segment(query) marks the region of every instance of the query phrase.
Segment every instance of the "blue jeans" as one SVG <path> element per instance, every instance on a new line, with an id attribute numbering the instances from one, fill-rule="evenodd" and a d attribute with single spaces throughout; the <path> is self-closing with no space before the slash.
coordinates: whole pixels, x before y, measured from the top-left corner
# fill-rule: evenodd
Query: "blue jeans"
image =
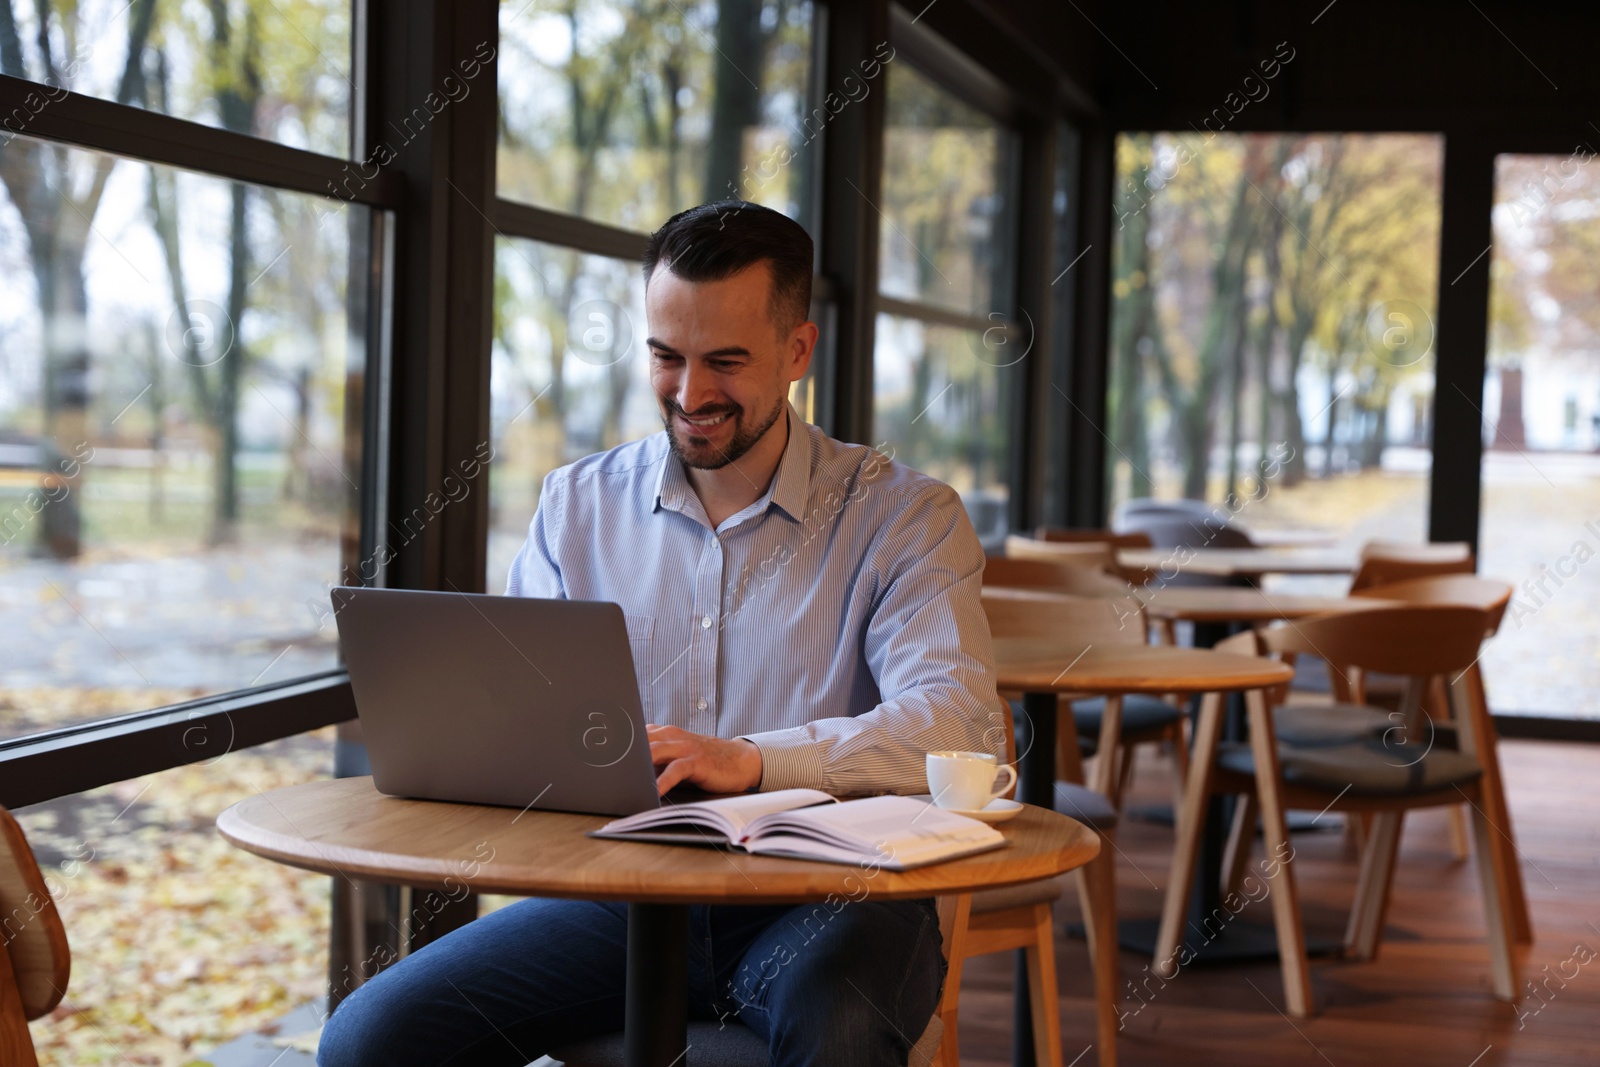
<path id="1" fill-rule="evenodd" d="M 324 1027 L 317 1058 L 319 1067 L 474 1065 L 520 1067 L 566 1043 L 623 1029 L 626 958 L 626 904 L 528 899 L 485 916 L 413 953 L 366 982 L 342 1002 Z M 880 902 L 867 899 L 795 906 L 700 906 L 690 909 L 689 1018 L 742 1024 L 767 1040 L 773 1066 L 850 1064 L 854 1067 L 902 1065 L 936 1009 L 945 970 L 935 906 L 931 900 Z"/>

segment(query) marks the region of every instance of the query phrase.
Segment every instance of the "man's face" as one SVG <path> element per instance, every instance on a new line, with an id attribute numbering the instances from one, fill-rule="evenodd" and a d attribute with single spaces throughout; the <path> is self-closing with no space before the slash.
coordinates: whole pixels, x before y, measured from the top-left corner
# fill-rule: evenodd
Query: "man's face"
<path id="1" fill-rule="evenodd" d="M 809 321 L 783 331 L 772 319 L 769 306 L 770 270 L 763 261 L 721 281 L 692 283 L 659 266 L 648 281 L 646 304 L 652 380 L 673 450 L 688 467 L 715 470 L 739 459 L 771 429 L 782 413 L 790 384 L 805 375 L 818 332 Z"/>

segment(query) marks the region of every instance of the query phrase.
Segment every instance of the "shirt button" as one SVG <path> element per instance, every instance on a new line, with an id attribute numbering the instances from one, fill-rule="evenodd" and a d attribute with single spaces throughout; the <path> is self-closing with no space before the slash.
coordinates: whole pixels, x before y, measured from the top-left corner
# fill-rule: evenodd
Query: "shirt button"
<path id="1" fill-rule="evenodd" d="M 708 615 L 702 618 L 701 625 L 703 629 L 708 629 L 712 627 L 713 621 L 711 617 Z"/>
<path id="2" fill-rule="evenodd" d="M 708 705 L 707 701 L 702 698 L 697 702 L 697 710 L 704 711 L 707 709 Z"/>

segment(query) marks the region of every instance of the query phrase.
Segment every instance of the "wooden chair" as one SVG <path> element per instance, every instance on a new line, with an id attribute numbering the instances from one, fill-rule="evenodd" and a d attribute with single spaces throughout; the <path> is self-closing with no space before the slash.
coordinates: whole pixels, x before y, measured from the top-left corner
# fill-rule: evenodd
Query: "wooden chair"
<path id="1" fill-rule="evenodd" d="M 1059 701 L 1072 710 L 1073 730 L 1058 730 L 1058 767 L 1068 781 L 1087 781 L 1091 788 L 1109 797 L 1117 810 L 1132 766 L 1132 745 L 1154 741 L 1171 742 L 1181 782 L 1188 764 L 1188 746 L 1183 730 L 1185 715 L 1183 709 L 1154 697 L 1112 697 Z M 1067 662 L 1091 645 L 1145 644 L 1146 625 L 1142 612 L 1130 619 L 1130 603 L 1137 608 L 1137 599 L 1071 596 L 1038 589 L 985 586 L 981 593 L 993 637 L 1039 640 Z M 1080 735 L 1094 739 L 1096 762 L 1092 778 L 1085 779 L 1081 769 Z"/>
<path id="2" fill-rule="evenodd" d="M 1075 543 L 1098 542 L 1108 543 L 1117 548 L 1152 548 L 1151 539 L 1145 534 L 1138 532 L 1116 532 L 1109 529 L 1080 529 L 1044 526 L 1038 526 L 1032 535 L 1035 540 L 1053 543 Z"/>
<path id="3" fill-rule="evenodd" d="M 1359 567 L 1352 577 L 1351 594 L 1357 595 L 1377 587 L 1417 578 L 1451 575 L 1469 575 L 1475 572 L 1476 564 L 1469 544 L 1465 542 L 1441 542 L 1417 543 L 1374 540 L 1363 545 Z M 1361 701 L 1388 708 L 1397 707 L 1403 686 L 1398 678 L 1356 678 L 1354 685 L 1361 692 Z M 1468 853 L 1466 820 L 1460 809 L 1454 808 L 1450 817 L 1452 847 L 1458 858 L 1465 859 Z M 1438 718 L 1444 703 L 1439 692 L 1429 693 L 1427 705 L 1433 717 Z M 1359 841 L 1366 825 L 1363 820 L 1349 825 Z"/>
<path id="4" fill-rule="evenodd" d="M 1142 532 L 1116 532 L 1109 529 L 1072 529 L 1056 527 L 1040 526 L 1035 529 L 1033 537 L 1038 542 L 1065 544 L 1103 543 L 1108 545 L 1114 550 L 1148 548 L 1153 547 L 1150 537 Z M 1114 562 L 1112 570 L 1124 580 L 1135 585 L 1145 585 L 1155 577 L 1156 572 L 1145 568 L 1126 567 Z"/>
<path id="5" fill-rule="evenodd" d="M 0 1063 L 10 1067 L 37 1067 L 37 1059 L 27 1023 L 51 1012 L 64 996 L 70 975 L 70 950 L 62 921 L 22 829 L 8 810 L 0 807 L 0 916 L 3 920 L 4 951 L 0 953 Z"/>
<path id="6" fill-rule="evenodd" d="M 983 586 L 988 587 L 1020 588 L 1089 597 L 1126 597 L 1138 604 L 1130 584 L 1120 577 L 1092 565 L 1085 565 L 1070 559 L 1037 558 L 1007 556 L 987 558 L 983 574 Z"/>
<path id="7" fill-rule="evenodd" d="M 1497 633 L 1514 591 L 1508 583 L 1464 573 L 1457 573 L 1415 578 L 1365 588 L 1353 595 L 1418 604 L 1439 604 L 1475 607 L 1487 613 L 1489 638 Z M 1512 917 L 1513 935 L 1518 944 L 1531 944 L 1533 939 L 1524 881 L 1515 846 L 1515 839 L 1498 756 L 1498 735 L 1486 706 L 1481 712 L 1488 729 L 1491 742 L 1478 753 L 1484 773 L 1485 814 L 1499 831 L 1491 841 L 1496 847 L 1495 861 L 1508 872 L 1509 898 L 1507 907 Z M 1467 820 L 1464 804 L 1451 808 L 1451 829 L 1457 856 L 1466 858 Z M 1430 694 L 1429 708 L 1436 718 L 1443 718 L 1449 707 L 1441 685 L 1436 684 Z M 1479 659 L 1468 669 L 1473 678 L 1470 692 L 1482 700 L 1486 691 Z M 1437 727 L 1446 732 L 1452 732 L 1447 720 Z"/>
<path id="8" fill-rule="evenodd" d="M 991 557 L 984 566 L 984 589 L 999 598 L 1029 592 L 1110 599 L 1120 627 L 1141 634 L 1149 632 L 1142 604 L 1130 585 L 1113 575 L 1054 561 Z M 1123 698 L 1119 731 L 1119 757 L 1110 794 L 1117 808 L 1130 780 L 1137 745 L 1158 743 L 1170 745 L 1178 771 L 1179 787 L 1187 764 L 1188 744 L 1185 732 L 1186 715 L 1181 705 L 1152 696 L 1134 695 Z M 1063 696 L 1062 703 L 1071 709 L 1080 753 L 1085 739 L 1099 752 L 1098 741 L 1104 725 L 1105 698 L 1069 699 Z M 1067 753 L 1057 753 L 1064 773 L 1073 766 Z M 1067 775 L 1069 780 L 1083 781 L 1081 768 Z M 1120 631 L 1115 643 L 1131 643 Z"/>
<path id="9" fill-rule="evenodd" d="M 1451 574 L 1473 574 L 1476 569 L 1476 562 L 1469 545 L 1464 542 L 1441 542 L 1422 544 L 1370 541 L 1362 548 L 1359 566 L 1352 578 L 1351 593 L 1412 578 Z"/>
<path id="10" fill-rule="evenodd" d="M 1221 745 L 1223 703 L 1215 694 L 1203 701 L 1185 798 L 1179 810 L 1177 840 L 1153 968 L 1164 976 L 1171 975 L 1187 909 L 1207 801 L 1213 793 L 1255 794 L 1260 806 L 1267 850 L 1278 869 L 1269 880 L 1288 1014 L 1307 1017 L 1314 1009 L 1285 815 L 1288 809 L 1373 813 L 1373 827 L 1364 849 L 1346 940 L 1346 954 L 1363 959 L 1375 958 L 1381 940 L 1403 817 L 1411 809 L 1470 801 L 1488 929 L 1494 994 L 1508 1002 L 1516 998 L 1505 869 L 1493 862 L 1495 829 L 1483 812 L 1485 795 L 1479 758 L 1492 739 L 1482 700 L 1474 699 L 1471 668 L 1489 623 L 1485 612 L 1466 606 L 1404 606 L 1331 614 L 1230 638 L 1216 646 L 1221 651 L 1319 656 L 1327 661 L 1337 688 L 1353 667 L 1407 678 L 1402 714 L 1414 718 L 1434 676 L 1448 675 L 1461 746 L 1460 752 L 1429 750 L 1418 756 L 1380 739 L 1315 749 L 1278 745 L 1268 693 L 1248 692 L 1249 744 Z"/>
<path id="11" fill-rule="evenodd" d="M 1114 547 L 1107 542 L 1097 541 L 1074 543 L 1061 543 L 1041 541 L 1021 535 L 1012 534 L 1007 536 L 1004 545 L 1005 555 L 1010 558 L 1054 561 L 1104 571 L 1114 571 L 1116 564 Z"/>
<path id="12" fill-rule="evenodd" d="M 1063 892 L 1063 877 L 973 894 L 964 906 L 967 920 L 952 940 L 941 1012 L 950 1066 L 954 1067 L 958 1023 L 956 1011 L 963 963 L 967 958 L 1023 948 L 1027 955 L 1032 1026 L 1036 1058 L 1046 1067 L 1062 1067 L 1057 981 L 1054 958 L 1053 905 Z M 1083 786 L 1080 781 L 1056 781 L 1053 803 L 1057 811 L 1084 822 L 1103 837 L 1099 856 L 1071 874 L 1076 883 L 1093 971 L 1096 1006 L 1096 1038 L 1099 1067 L 1115 1067 L 1120 973 L 1115 901 L 1115 850 L 1113 841 L 1118 811 L 1104 794 Z M 1040 641 L 1041 652 L 1076 655 L 1075 644 L 1083 634 L 1093 636 L 1093 622 L 1078 631 L 1060 624 L 1061 600 L 1070 611 L 1072 598 L 1016 599 L 985 594 L 984 603 L 993 631 L 1005 637 Z M 1007 763 L 1015 763 L 1015 734 L 1011 703 L 1003 700 Z M 1082 770 L 1074 731 L 1059 731 L 1076 756 L 1068 762 Z M 1089 601 L 1091 608 L 1105 609 L 1104 601 Z"/>

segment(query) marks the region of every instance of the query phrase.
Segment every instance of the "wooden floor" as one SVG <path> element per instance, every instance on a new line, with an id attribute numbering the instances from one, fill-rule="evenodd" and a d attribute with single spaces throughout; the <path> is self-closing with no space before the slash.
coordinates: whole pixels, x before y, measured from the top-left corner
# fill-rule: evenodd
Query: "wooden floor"
<path id="1" fill-rule="evenodd" d="M 1165 985 L 1151 978 L 1135 1000 L 1128 983 L 1144 980 L 1149 959 L 1122 953 L 1124 1027 L 1118 1049 L 1123 1067 L 1302 1064 L 1473 1067 L 1600 1064 L 1600 745 L 1508 740 L 1501 748 L 1536 940 L 1518 955 L 1519 982 L 1526 998 L 1517 1008 L 1493 999 L 1478 882 L 1472 862 L 1453 859 L 1443 811 L 1422 812 L 1407 819 L 1386 938 L 1378 960 L 1362 963 L 1313 959 L 1311 972 L 1320 1015 L 1292 1022 L 1282 1014 L 1282 988 L 1277 964 L 1187 968 Z M 1012 959 L 999 955 L 968 962 L 960 1003 L 962 1064 L 977 1067 L 1010 1063 Z M 1339 832 L 1297 833 L 1295 866 L 1309 933 L 1339 938 L 1351 898 L 1356 868 Z M 1091 986 L 1085 945 L 1059 932 L 1080 917 L 1071 893 L 1056 907 L 1064 1065 L 1094 1065 Z M 1159 910 L 1172 843 L 1170 828 L 1125 819 L 1119 840 L 1119 908 L 1123 917 L 1154 916 Z M 1153 753 L 1141 759 L 1129 805 L 1158 803 L 1171 797 L 1170 763 Z M 1271 923 L 1269 900 L 1247 906 L 1240 917 Z M 1530 981 L 1539 985 L 1540 999 L 1527 992 Z"/>

